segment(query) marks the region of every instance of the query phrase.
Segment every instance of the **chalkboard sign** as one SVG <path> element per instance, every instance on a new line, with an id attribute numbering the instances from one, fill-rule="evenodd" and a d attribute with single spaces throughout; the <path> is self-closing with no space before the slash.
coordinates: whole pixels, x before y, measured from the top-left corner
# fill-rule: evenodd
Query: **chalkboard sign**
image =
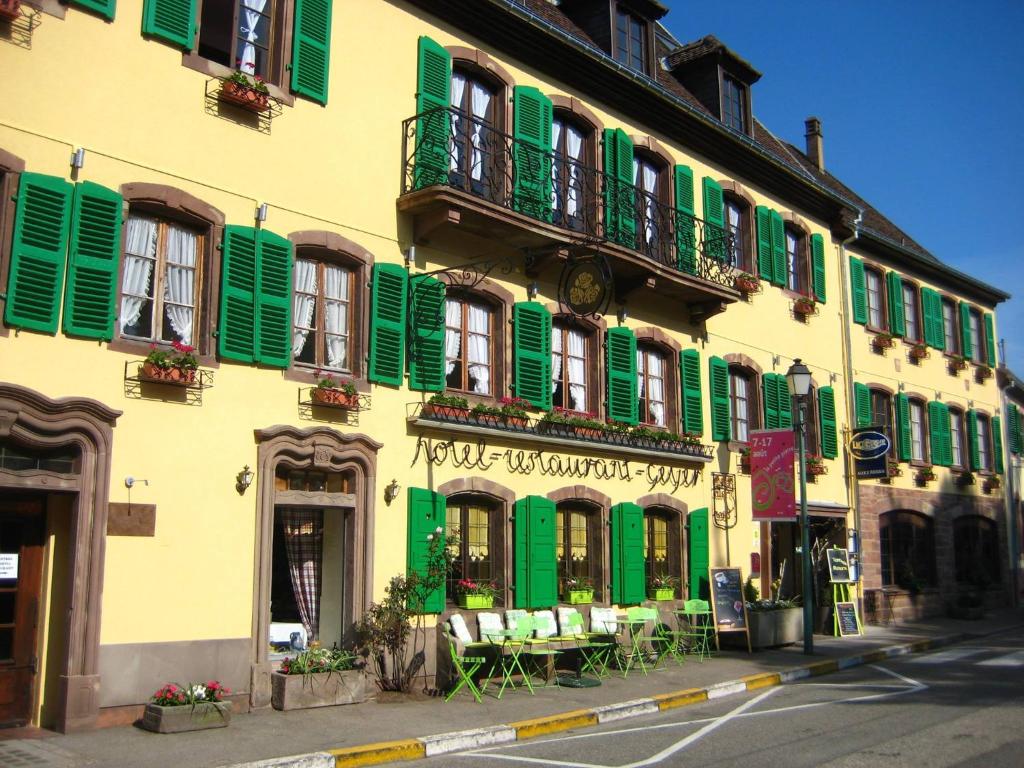
<path id="1" fill-rule="evenodd" d="M 747 634 L 748 650 L 750 650 L 749 633 L 745 606 L 742 590 L 742 577 L 740 568 L 709 568 L 712 613 L 716 632 L 742 632 Z"/>
<path id="2" fill-rule="evenodd" d="M 853 602 L 837 602 L 835 605 L 836 615 L 838 619 L 839 636 L 856 635 L 860 635 L 861 631 L 856 611 L 856 604 Z"/>
<path id="3" fill-rule="evenodd" d="M 848 553 L 847 549 L 834 548 L 826 550 L 828 567 L 830 576 L 831 583 L 851 583 Z"/>

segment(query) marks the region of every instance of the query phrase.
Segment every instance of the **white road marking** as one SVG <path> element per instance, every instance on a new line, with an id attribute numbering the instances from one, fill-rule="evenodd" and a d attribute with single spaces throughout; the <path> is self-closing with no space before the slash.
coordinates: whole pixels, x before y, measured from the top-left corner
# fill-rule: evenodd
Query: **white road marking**
<path id="1" fill-rule="evenodd" d="M 971 647 L 961 647 L 913 658 L 909 663 L 920 664 L 941 664 L 958 661 L 987 651 L 983 648 Z"/>
<path id="2" fill-rule="evenodd" d="M 1024 666 L 1024 650 L 1014 652 L 1001 656 L 977 662 L 977 665 L 982 666 L 1009 667 L 1015 667 Z"/>

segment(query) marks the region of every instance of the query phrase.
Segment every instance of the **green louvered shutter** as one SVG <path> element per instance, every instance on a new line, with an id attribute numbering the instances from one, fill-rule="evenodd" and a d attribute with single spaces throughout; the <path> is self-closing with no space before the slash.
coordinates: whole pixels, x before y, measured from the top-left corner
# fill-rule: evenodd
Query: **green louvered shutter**
<path id="1" fill-rule="evenodd" d="M 973 409 L 966 411 L 966 426 L 967 432 L 970 468 L 973 472 L 981 469 L 979 446 L 978 419 L 977 412 Z"/>
<path id="2" fill-rule="evenodd" d="M 826 302 L 826 287 L 825 254 L 824 240 L 822 235 L 818 234 L 812 234 L 810 240 L 811 245 L 812 267 L 812 282 L 814 295 L 817 301 L 824 303 Z"/>
<path id="3" fill-rule="evenodd" d="M 552 214 L 551 188 L 552 184 L 552 102 L 537 87 L 516 85 L 514 89 L 513 103 L 514 107 L 513 198 L 513 209 L 529 216 L 551 222 Z"/>
<path id="4" fill-rule="evenodd" d="M 898 438 L 898 450 L 899 460 L 904 461 L 910 461 L 912 452 L 911 443 L 911 430 L 909 410 L 909 400 L 906 394 L 900 393 L 895 396 L 896 412 L 896 423 Z"/>
<path id="5" fill-rule="evenodd" d="M 700 372 L 699 353 L 697 349 L 687 349 L 680 352 L 680 376 L 682 395 L 682 427 L 684 432 L 698 435 L 702 435 L 704 431 L 702 411 L 702 398 Z"/>
<path id="6" fill-rule="evenodd" d="M 618 197 L 620 243 L 631 248 L 636 248 L 636 225 L 635 188 L 633 184 L 633 165 L 634 149 L 631 139 L 622 129 L 615 130 L 616 151 L 615 156 L 620 193 Z"/>
<path id="7" fill-rule="evenodd" d="M 969 359 L 973 359 L 975 350 L 973 349 L 972 340 L 970 329 L 970 305 L 966 302 L 960 300 L 959 307 L 961 335 L 962 353 L 963 357 Z"/>
<path id="8" fill-rule="evenodd" d="M 643 522 L 643 509 L 634 503 L 625 502 L 612 506 L 610 511 L 612 602 L 621 605 L 641 602 L 646 598 Z"/>
<path id="9" fill-rule="evenodd" d="M 257 301 L 256 360 L 264 365 L 286 368 L 290 365 L 292 343 L 293 267 L 292 245 L 290 241 L 268 230 L 259 230 L 258 240 L 259 248 L 257 263 L 258 275 L 256 299 Z"/>
<path id="10" fill-rule="evenodd" d="M 989 313 L 985 313 L 983 318 L 984 322 L 984 328 L 987 358 L 987 364 L 994 368 L 996 364 L 996 349 L 993 316 Z"/>
<path id="11" fill-rule="evenodd" d="M 222 253 L 222 281 L 218 336 L 218 351 L 221 358 L 253 363 L 256 359 L 256 311 L 258 232 L 255 228 L 233 225 L 225 226 Z"/>
<path id="12" fill-rule="evenodd" d="M 775 374 L 769 373 L 762 375 L 762 395 L 764 411 L 764 425 L 766 429 L 775 429 L 780 428 L 779 415 L 779 405 L 778 392 L 775 380 Z"/>
<path id="13" fill-rule="evenodd" d="M 696 254 L 693 173 L 690 167 L 677 164 L 674 168 L 675 216 L 675 234 L 677 253 L 677 268 L 689 274 L 696 274 Z"/>
<path id="14" fill-rule="evenodd" d="M 991 420 L 991 426 L 993 442 L 994 464 L 995 473 L 1004 474 L 1003 442 L 1001 428 L 1001 418 L 997 416 L 993 416 Z"/>
<path id="15" fill-rule="evenodd" d="M 513 308 L 513 350 L 514 358 L 513 385 L 516 396 L 528 401 L 536 407 L 545 410 L 551 410 L 552 386 L 552 352 L 551 348 L 552 320 L 550 312 L 541 304 L 534 302 L 517 302 Z"/>
<path id="16" fill-rule="evenodd" d="M 706 226 L 704 236 L 704 251 L 706 255 L 719 261 L 725 261 L 727 256 L 725 235 L 724 202 L 722 189 L 719 183 L 710 177 L 704 177 L 702 185 L 703 189 L 703 209 Z"/>
<path id="17" fill-rule="evenodd" d="M 943 403 L 940 423 L 942 428 L 943 448 L 943 456 L 944 466 L 951 466 L 953 461 L 952 452 L 952 440 L 951 417 L 949 406 Z"/>
<path id="18" fill-rule="evenodd" d="M 824 458 L 835 459 L 838 454 L 838 441 L 834 392 L 833 387 L 827 386 L 818 389 L 818 404 L 821 448 Z"/>
<path id="19" fill-rule="evenodd" d="M 791 428 L 793 424 L 792 413 L 792 398 L 789 392 L 787 380 L 783 374 L 775 374 L 774 377 L 779 406 L 779 428 Z"/>
<path id="20" fill-rule="evenodd" d="M 943 403 L 931 400 L 928 404 L 928 413 L 930 445 L 931 460 L 934 465 L 947 466 L 944 438 L 943 421 Z"/>
<path id="21" fill-rule="evenodd" d="M 432 277 L 419 275 L 410 278 L 410 300 L 409 313 L 411 322 L 408 357 L 409 367 L 409 387 L 414 390 L 432 392 L 443 392 L 445 385 L 446 292 L 444 283 Z"/>
<path id="22" fill-rule="evenodd" d="M 168 41 L 186 50 L 192 49 L 196 31 L 196 0 L 145 0 L 143 15 L 142 33 Z"/>
<path id="23" fill-rule="evenodd" d="M 428 489 L 409 487 L 407 495 L 408 500 L 407 519 L 407 574 L 418 573 L 425 576 L 429 560 L 431 537 L 444 536 L 446 521 L 446 497 Z M 445 581 L 442 577 L 440 586 L 425 597 L 422 606 L 411 603 L 408 608 L 421 613 L 439 613 L 445 609 Z M 437 533 L 437 528 L 441 528 L 441 534 Z"/>
<path id="24" fill-rule="evenodd" d="M 123 218 L 122 207 L 122 195 L 92 182 L 80 182 L 75 189 L 68 254 L 68 271 L 65 291 L 63 325 L 65 333 L 88 338 L 112 340 L 113 333 Z"/>
<path id="25" fill-rule="evenodd" d="M 941 297 L 939 293 L 929 288 L 921 288 L 921 296 L 924 319 L 924 340 L 927 345 L 940 350 L 944 350 L 945 342 L 945 336 L 942 316 Z"/>
<path id="26" fill-rule="evenodd" d="M 729 381 L 728 364 L 721 358 L 712 356 L 709 360 L 709 389 L 711 412 L 712 439 L 716 441 L 729 441 L 731 437 L 731 425 L 729 395 Z"/>
<path id="27" fill-rule="evenodd" d="M 304 95 L 321 104 L 326 104 L 328 89 L 332 0 L 295 0 L 295 11 L 291 69 L 291 88 L 294 93 Z"/>
<path id="28" fill-rule="evenodd" d="M 400 387 L 402 382 L 406 341 L 408 289 L 408 271 L 400 265 L 380 263 L 374 265 L 372 278 L 368 380 Z"/>
<path id="29" fill-rule="evenodd" d="M 889 320 L 890 333 L 897 336 L 904 336 L 906 332 L 904 308 L 902 292 L 902 279 L 898 273 L 890 271 L 886 275 L 886 279 L 888 298 Z"/>
<path id="30" fill-rule="evenodd" d="M 773 277 L 772 281 L 775 285 L 782 286 L 786 285 L 787 281 L 785 234 L 785 230 L 783 218 L 779 212 L 771 210 L 771 235 L 773 263 Z"/>
<path id="31" fill-rule="evenodd" d="M 853 321 L 859 324 L 866 324 L 868 319 L 867 295 L 864 265 L 862 260 L 850 255 L 849 260 Z"/>
<path id="32" fill-rule="evenodd" d="M 451 57 L 443 47 L 428 37 L 422 35 L 418 41 L 418 59 L 416 105 L 417 118 L 414 169 L 414 187 L 418 189 L 433 185 L 447 183 L 451 157 L 450 95 L 452 66 Z"/>
<path id="33" fill-rule="evenodd" d="M 710 599 L 709 582 L 710 552 L 709 539 L 709 517 L 707 508 L 700 508 L 690 512 L 688 520 L 689 566 L 689 599 L 699 599 L 706 600 Z"/>
<path id="34" fill-rule="evenodd" d="M 63 289 L 74 186 L 61 178 L 31 173 L 22 173 L 19 182 L 4 319 L 7 325 L 51 333 L 56 333 Z"/>
<path id="35" fill-rule="evenodd" d="M 637 349 L 636 338 L 630 329 L 621 327 L 607 329 L 606 336 L 607 389 L 607 411 L 609 418 L 621 422 L 634 425 L 638 423 L 638 407 L 636 353 Z"/>
<path id="36" fill-rule="evenodd" d="M 71 4 L 96 12 L 109 20 L 113 20 L 115 16 L 116 4 L 116 0 L 70 0 Z"/>
<path id="37" fill-rule="evenodd" d="M 858 428 L 872 426 L 872 407 L 870 390 L 868 386 L 860 383 L 854 383 L 854 394 L 856 414 L 856 422 Z"/>
<path id="38" fill-rule="evenodd" d="M 1008 434 L 1009 438 L 1009 446 L 1011 453 L 1018 454 L 1022 453 L 1022 434 L 1021 415 L 1017 405 L 1011 403 L 1007 405 Z"/>
<path id="39" fill-rule="evenodd" d="M 531 495 L 516 501 L 513 508 L 514 548 L 514 581 L 513 586 L 515 607 L 528 609 L 549 608 L 558 602 L 557 585 L 556 532 L 556 504 L 545 497 Z"/>
<path id="40" fill-rule="evenodd" d="M 603 144 L 604 176 L 603 182 L 604 194 L 604 215 L 605 237 L 612 242 L 621 242 L 620 212 L 618 201 L 621 194 L 619 190 L 617 152 L 618 148 L 615 129 L 604 128 Z"/>
<path id="41" fill-rule="evenodd" d="M 757 206 L 755 210 L 758 266 L 760 278 L 770 282 L 774 282 L 774 262 L 772 250 L 771 215 L 771 209 L 764 206 Z"/>

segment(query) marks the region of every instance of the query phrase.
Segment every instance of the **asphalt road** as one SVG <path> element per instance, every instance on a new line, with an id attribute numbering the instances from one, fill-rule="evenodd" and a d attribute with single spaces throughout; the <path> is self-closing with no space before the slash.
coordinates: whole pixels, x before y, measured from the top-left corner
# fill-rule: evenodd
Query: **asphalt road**
<path id="1" fill-rule="evenodd" d="M 815 766 L 838 768 L 922 766 L 975 766 L 987 768 L 1019 768 L 1024 765 L 1024 629 L 950 647 L 932 653 L 911 655 L 758 691 L 725 697 L 699 705 L 561 734 L 555 737 L 436 757 L 419 763 L 434 766 L 516 768 L 547 766 L 570 768 L 639 768 L 643 766 L 744 766 L 797 768 Z"/>

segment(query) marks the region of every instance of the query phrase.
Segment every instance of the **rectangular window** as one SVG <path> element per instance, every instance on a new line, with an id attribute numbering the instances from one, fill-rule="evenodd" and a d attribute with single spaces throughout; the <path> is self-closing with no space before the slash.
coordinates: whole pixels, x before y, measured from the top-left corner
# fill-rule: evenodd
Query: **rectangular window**
<path id="1" fill-rule="evenodd" d="M 203 0 L 200 18 L 198 50 L 199 56 L 250 75 L 272 80 L 275 15 L 275 0 Z"/>
<path id="2" fill-rule="evenodd" d="M 446 387 L 488 396 L 492 393 L 491 373 L 492 367 L 491 341 L 492 327 L 492 310 L 484 305 L 457 298 L 446 298 Z"/>
<path id="3" fill-rule="evenodd" d="M 891 397 L 888 393 L 878 390 L 871 390 L 872 425 L 880 426 L 882 430 L 892 442 L 894 434 L 892 423 L 892 401 Z"/>
<path id="4" fill-rule="evenodd" d="M 745 103 L 745 87 L 736 80 L 723 74 L 723 92 L 722 96 L 723 122 L 729 127 L 742 132 L 747 133 L 747 125 Z"/>
<path id="5" fill-rule="evenodd" d="M 982 470 L 988 471 L 992 471 L 992 462 L 991 441 L 992 437 L 991 424 L 988 417 L 978 414 L 977 419 L 978 451 L 979 465 Z"/>
<path id="6" fill-rule="evenodd" d="M 575 411 L 587 411 L 587 368 L 586 353 L 587 337 L 579 330 L 556 325 L 552 330 L 552 368 L 553 390 L 552 405 Z"/>
<path id="7" fill-rule="evenodd" d="M 589 534 L 588 525 L 590 515 L 583 511 L 559 509 L 556 513 L 556 557 L 560 579 L 574 578 L 590 578 Z"/>
<path id="8" fill-rule="evenodd" d="M 985 351 L 981 329 L 981 314 L 976 310 L 971 308 L 969 315 L 969 328 L 972 351 L 971 357 L 973 361 L 980 364 L 985 362 Z"/>
<path id="9" fill-rule="evenodd" d="M 637 349 L 638 388 L 640 420 L 645 423 L 664 428 L 666 424 L 665 381 L 666 358 L 657 351 L 650 349 Z"/>
<path id="10" fill-rule="evenodd" d="M 805 281 L 803 260 L 801 250 L 802 240 L 796 232 L 786 229 L 785 237 L 787 275 L 787 286 L 790 290 L 800 293 L 805 293 Z"/>
<path id="11" fill-rule="evenodd" d="M 646 32 L 643 21 L 639 17 L 622 10 L 616 10 L 615 57 L 617 61 L 633 70 L 640 72 L 646 72 L 645 60 Z"/>
<path id="12" fill-rule="evenodd" d="M 668 521 L 659 515 L 644 514 L 643 521 L 644 557 L 648 579 L 670 573 L 668 565 L 669 548 L 668 543 Z"/>
<path id="13" fill-rule="evenodd" d="M 965 449 L 963 423 L 963 413 L 950 409 L 950 434 L 951 444 L 952 466 L 961 467 L 966 466 L 965 458 Z"/>
<path id="14" fill-rule="evenodd" d="M 904 282 L 902 286 L 902 291 L 906 331 L 905 338 L 914 341 L 921 341 L 921 337 L 919 317 L 917 309 L 917 286 Z"/>
<path id="15" fill-rule="evenodd" d="M 911 433 L 911 460 L 925 461 L 924 435 L 925 430 L 924 417 L 924 407 L 919 401 L 910 401 L 909 405 Z"/>
<path id="16" fill-rule="evenodd" d="M 945 352 L 949 354 L 959 354 L 960 350 L 960 337 L 957 331 L 956 308 L 951 300 L 943 298 L 942 301 L 942 308 L 943 326 L 945 345 Z"/>
<path id="17" fill-rule="evenodd" d="M 293 331 L 292 349 L 294 362 L 347 372 L 351 370 L 351 287 L 354 281 L 351 270 L 340 265 L 306 258 L 296 258 L 294 277 Z"/>
<path id="18" fill-rule="evenodd" d="M 735 440 L 746 443 L 749 439 L 750 419 L 750 380 L 740 372 L 730 370 L 730 406 L 732 422 L 732 434 Z"/>
<path id="19" fill-rule="evenodd" d="M 745 270 L 749 269 L 749 263 L 746 255 L 748 246 L 744 222 L 746 209 L 733 199 L 724 198 L 726 227 L 732 235 L 732 249 L 729 255 L 731 264 L 738 269 Z"/>
<path id="20" fill-rule="evenodd" d="M 868 325 L 874 328 L 885 329 L 883 280 L 881 274 L 873 269 L 864 269 L 868 316 Z"/>

